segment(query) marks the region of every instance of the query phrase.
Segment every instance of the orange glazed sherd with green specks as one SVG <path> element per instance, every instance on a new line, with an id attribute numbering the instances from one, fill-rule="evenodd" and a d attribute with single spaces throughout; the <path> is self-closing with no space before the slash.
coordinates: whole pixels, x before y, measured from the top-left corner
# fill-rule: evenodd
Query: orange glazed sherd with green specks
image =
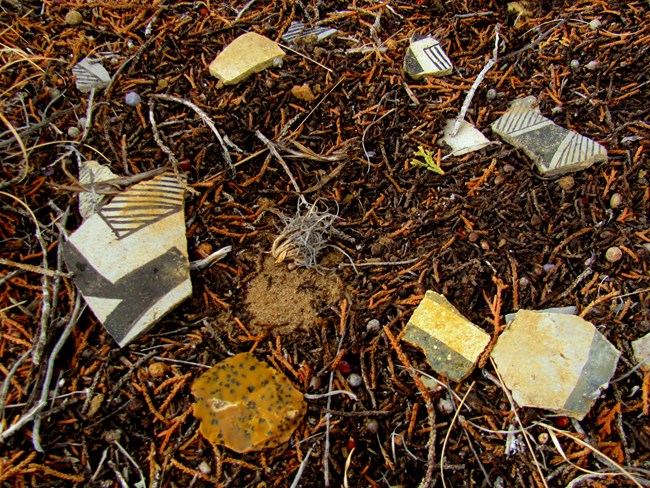
<path id="1" fill-rule="evenodd" d="M 192 386 L 192 392 L 196 399 L 193 409 L 194 416 L 201 420 L 200 429 L 201 434 L 212 443 L 225 446 L 240 453 L 267 448 L 276 447 L 288 441 L 306 413 L 306 405 L 302 393 L 294 388 L 286 376 L 259 360 L 251 353 L 240 353 L 217 364 L 197 379 Z"/>

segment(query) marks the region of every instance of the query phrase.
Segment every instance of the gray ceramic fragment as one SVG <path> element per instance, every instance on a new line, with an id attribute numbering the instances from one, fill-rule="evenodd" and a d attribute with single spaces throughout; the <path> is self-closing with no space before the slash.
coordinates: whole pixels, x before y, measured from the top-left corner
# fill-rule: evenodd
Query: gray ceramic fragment
<path id="1" fill-rule="evenodd" d="M 77 89 L 83 93 L 87 93 L 93 89 L 100 89 L 108 86 L 111 80 L 111 76 L 101 63 L 92 60 L 88 58 L 84 58 L 73 67 L 72 71 L 75 76 L 75 81 Z"/>
<path id="2" fill-rule="evenodd" d="M 546 176 L 555 176 L 588 168 L 595 163 L 607 161 L 607 153 L 604 147 L 590 139 L 575 132 L 562 128 L 549 119 L 543 116 L 536 104 L 536 98 L 531 96 L 513 101 L 506 113 L 491 125 L 493 131 L 510 144 L 523 150 L 525 154 L 533 160 L 541 173 Z"/>
<path id="3" fill-rule="evenodd" d="M 282 36 L 282 40 L 285 42 L 293 42 L 300 38 L 314 37 L 317 42 L 321 41 L 329 37 L 338 32 L 336 29 L 319 26 L 309 27 L 305 24 L 300 22 L 292 22 L 289 27 Z"/>
<path id="4" fill-rule="evenodd" d="M 92 215 L 73 233 L 63 247 L 64 258 L 70 271 L 74 273 L 74 281 L 95 315 L 120 346 L 124 346 L 145 332 L 168 312 L 191 294 L 184 216 L 183 185 L 171 171 L 136 184 L 118 195 Z"/>

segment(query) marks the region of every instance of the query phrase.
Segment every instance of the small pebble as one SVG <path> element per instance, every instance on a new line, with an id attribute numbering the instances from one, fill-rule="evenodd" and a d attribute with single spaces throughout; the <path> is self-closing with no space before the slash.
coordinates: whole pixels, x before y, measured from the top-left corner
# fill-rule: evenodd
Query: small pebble
<path id="1" fill-rule="evenodd" d="M 78 25 L 82 23 L 83 22 L 83 18 L 81 14 L 81 13 L 75 10 L 71 10 L 67 12 L 67 13 L 64 20 L 67 25 Z"/>
<path id="2" fill-rule="evenodd" d="M 119 439 L 120 441 L 122 435 L 122 431 L 118 429 L 114 429 L 110 430 L 106 430 L 102 436 L 103 440 L 108 443 L 119 442 Z"/>
<path id="3" fill-rule="evenodd" d="M 453 413 L 455 408 L 454 403 L 448 398 L 443 398 L 438 401 L 437 405 L 437 409 L 442 413 L 448 415 Z"/>
<path id="4" fill-rule="evenodd" d="M 380 243 L 376 242 L 371 245 L 370 251 L 373 256 L 377 257 L 382 255 L 384 251 L 384 246 Z"/>
<path id="5" fill-rule="evenodd" d="M 379 428 L 379 424 L 377 420 L 373 419 L 368 419 L 365 423 L 365 427 L 368 432 L 372 434 L 374 434 L 378 432 Z"/>
<path id="6" fill-rule="evenodd" d="M 48 95 L 51 101 L 55 100 L 61 96 L 61 92 L 58 88 L 54 87 L 48 90 Z"/>
<path id="7" fill-rule="evenodd" d="M 515 172 L 515 167 L 511 165 L 507 164 L 503 166 L 503 172 L 506 173 L 512 173 L 514 170 Z"/>
<path id="8" fill-rule="evenodd" d="M 558 184 L 562 190 L 568 191 L 572 189 L 575 185 L 575 181 L 573 177 L 571 176 L 564 176 L 558 180 Z"/>
<path id="9" fill-rule="evenodd" d="M 355 373 L 348 375 L 347 381 L 350 386 L 354 388 L 355 388 L 359 387 L 362 383 L 363 381 L 361 376 Z"/>
<path id="10" fill-rule="evenodd" d="M 547 274 L 553 271 L 557 267 L 553 264 L 549 263 L 543 265 L 543 271 Z"/>
<path id="11" fill-rule="evenodd" d="M 499 174 L 499 175 L 496 176 L 494 180 L 494 184 L 495 186 L 499 186 L 503 184 L 505 180 L 505 178 L 504 176 Z"/>
<path id="12" fill-rule="evenodd" d="M 157 361 L 159 362 L 154 362 L 149 365 L 148 370 L 149 374 L 154 378 L 160 378 L 164 375 L 167 370 L 167 366 L 165 363 L 161 362 Z"/>
<path id="13" fill-rule="evenodd" d="M 473 243 L 477 242 L 479 239 L 479 234 L 473 231 L 468 234 L 468 240 Z"/>
<path id="14" fill-rule="evenodd" d="M 591 30 L 595 30 L 599 29 L 602 25 L 602 23 L 599 18 L 595 18 L 590 21 L 589 26 Z"/>
<path id="15" fill-rule="evenodd" d="M 366 327 L 367 332 L 372 333 L 380 332 L 379 331 L 381 328 L 381 324 L 379 320 L 377 319 L 372 319 L 367 322 Z"/>
<path id="16" fill-rule="evenodd" d="M 577 59 L 573 59 L 570 63 L 570 65 L 571 69 L 575 70 L 579 68 L 580 64 L 580 61 Z"/>
<path id="17" fill-rule="evenodd" d="M 140 104 L 142 101 L 141 97 L 136 93 L 134 92 L 128 92 L 125 96 L 125 101 L 127 105 L 134 107 Z"/>
<path id="18" fill-rule="evenodd" d="M 198 468 L 201 473 L 205 475 L 209 475 L 211 472 L 211 468 L 209 464 L 205 461 L 203 461 L 199 464 Z"/>
<path id="19" fill-rule="evenodd" d="M 481 240 L 480 245 L 480 246 L 482 249 L 487 251 L 490 250 L 490 246 L 487 240 Z"/>
<path id="20" fill-rule="evenodd" d="M 530 281 L 527 277 L 523 277 L 519 279 L 519 287 L 521 288 L 525 288 L 529 286 L 530 285 Z"/>
<path id="21" fill-rule="evenodd" d="M 622 204 L 624 199 L 620 193 L 614 193 L 611 197 L 609 203 L 610 208 L 615 209 L 621 207 Z"/>
<path id="22" fill-rule="evenodd" d="M 597 69 L 599 65 L 598 61 L 592 60 L 594 61 L 590 61 L 585 67 L 589 70 L 592 71 Z"/>
<path id="23" fill-rule="evenodd" d="M 352 368 L 349 363 L 345 360 L 340 360 L 337 366 L 337 369 L 344 374 L 348 374 L 352 372 Z"/>
<path id="24" fill-rule="evenodd" d="M 197 246 L 196 253 L 200 260 L 206 258 L 212 254 L 214 250 L 213 246 L 210 243 L 206 242 L 202 242 Z"/>
<path id="25" fill-rule="evenodd" d="M 611 263 L 615 263 L 621 260 L 623 256 L 623 252 L 620 248 L 616 246 L 613 246 L 608 249 L 607 250 L 605 256 L 607 261 Z"/>
<path id="26" fill-rule="evenodd" d="M 492 88 L 488 90 L 486 94 L 486 98 L 489 100 L 493 100 L 496 99 L 497 95 L 497 91 L 494 89 Z"/>
<path id="27" fill-rule="evenodd" d="M 67 131 L 68 136 L 72 139 L 76 139 L 81 134 L 80 130 L 76 127 L 72 126 L 74 127 L 69 127 Z"/>
<path id="28" fill-rule="evenodd" d="M 549 439 L 549 434 L 545 432 L 543 432 L 539 434 L 538 438 L 538 442 L 543 445 L 547 443 Z"/>

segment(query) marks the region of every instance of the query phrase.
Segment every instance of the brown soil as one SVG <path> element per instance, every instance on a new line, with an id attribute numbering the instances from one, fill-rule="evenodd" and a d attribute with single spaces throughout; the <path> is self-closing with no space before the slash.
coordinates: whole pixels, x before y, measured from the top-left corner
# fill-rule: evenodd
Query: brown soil
<path id="1" fill-rule="evenodd" d="M 316 327 L 318 317 L 329 307 L 336 307 L 341 297 L 340 284 L 335 274 L 302 268 L 289 270 L 286 263 L 276 264 L 272 257 L 266 256 L 261 264 L 261 269 L 248 284 L 244 303 L 246 311 L 251 315 L 251 325 L 257 328 L 257 333 L 272 330 L 278 334 L 285 335 L 293 333 L 300 334 L 300 329 Z"/>

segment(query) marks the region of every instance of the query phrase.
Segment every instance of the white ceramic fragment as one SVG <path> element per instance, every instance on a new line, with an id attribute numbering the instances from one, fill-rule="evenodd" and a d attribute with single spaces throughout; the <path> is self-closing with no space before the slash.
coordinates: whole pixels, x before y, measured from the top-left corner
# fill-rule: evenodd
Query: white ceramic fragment
<path id="1" fill-rule="evenodd" d="M 191 287 L 184 216 L 184 186 L 171 171 L 136 184 L 116 196 L 83 223 L 70 237 L 63 247 L 64 258 L 70 271 L 74 273 L 74 281 L 97 318 L 120 345 L 124 346 L 145 332 L 169 311 L 191 295 Z"/>
<path id="2" fill-rule="evenodd" d="M 506 386 L 511 390 L 513 398 L 519 405 L 546 409 L 581 420 L 588 412 L 602 389 L 606 388 L 615 371 L 620 352 L 601 335 L 591 323 L 579 317 L 571 315 L 523 310 L 519 310 L 514 320 L 500 336 L 491 354 Z"/>
<path id="3" fill-rule="evenodd" d="M 404 71 L 411 77 L 416 80 L 428 76 L 432 76 L 439 77 L 451 74 L 453 67 L 451 62 L 438 40 L 432 37 L 424 37 L 419 39 L 413 38 L 404 58 Z"/>
<path id="4" fill-rule="evenodd" d="M 301 22 L 295 22 L 294 20 L 282 36 L 282 40 L 285 42 L 293 42 L 298 39 L 302 39 L 310 37 L 314 37 L 317 42 L 321 41 L 329 37 L 338 32 L 336 29 L 321 26 L 309 27 L 305 24 Z"/>
<path id="5" fill-rule="evenodd" d="M 212 62 L 209 67 L 209 73 L 222 81 L 224 85 L 236 84 L 252 75 L 280 62 L 285 55 L 284 51 L 273 41 L 263 36 L 253 32 L 249 32 L 238 37 L 227 46 L 223 50 Z"/>
<path id="6" fill-rule="evenodd" d="M 523 150 L 525 154 L 533 160 L 541 173 L 546 176 L 554 176 L 585 169 L 597 162 L 607 162 L 607 152 L 603 146 L 584 136 L 556 125 L 553 121 L 541 115 L 536 98 L 531 96 L 514 100 L 510 105 L 508 111 L 491 125 L 493 131 L 510 144 Z"/>
<path id="7" fill-rule="evenodd" d="M 490 336 L 464 317 L 460 313 L 444 296 L 429 290 L 412 315 L 406 327 L 404 340 L 423 350 L 430 365 L 438 373 L 454 381 L 460 381 L 468 375 L 481 354 L 489 342 Z"/>
<path id="8" fill-rule="evenodd" d="M 640 369 L 645 372 L 650 372 L 650 332 L 644 336 L 632 342 L 632 345 L 636 361 L 641 364 Z"/>
<path id="9" fill-rule="evenodd" d="M 106 195 L 101 194 L 94 191 L 94 184 L 117 178 L 108 166 L 100 165 L 97 161 L 90 160 L 80 163 L 79 174 L 79 182 L 83 187 L 88 189 L 88 191 L 83 191 L 79 193 L 79 212 L 83 219 L 86 219 L 96 212 L 106 198 Z"/>
<path id="10" fill-rule="evenodd" d="M 72 71 L 75 76 L 75 82 L 77 89 L 83 93 L 88 93 L 93 89 L 100 89 L 108 86 L 111 81 L 111 76 L 101 63 L 92 60 L 88 58 L 84 58 L 73 67 Z"/>
<path id="11" fill-rule="evenodd" d="M 443 141 L 452 148 L 452 155 L 459 156 L 485 148 L 491 143 L 482 133 L 471 124 L 465 121 L 461 123 L 458 133 L 454 136 L 451 135 L 456 121 L 456 119 L 447 119 L 444 130 Z"/>

